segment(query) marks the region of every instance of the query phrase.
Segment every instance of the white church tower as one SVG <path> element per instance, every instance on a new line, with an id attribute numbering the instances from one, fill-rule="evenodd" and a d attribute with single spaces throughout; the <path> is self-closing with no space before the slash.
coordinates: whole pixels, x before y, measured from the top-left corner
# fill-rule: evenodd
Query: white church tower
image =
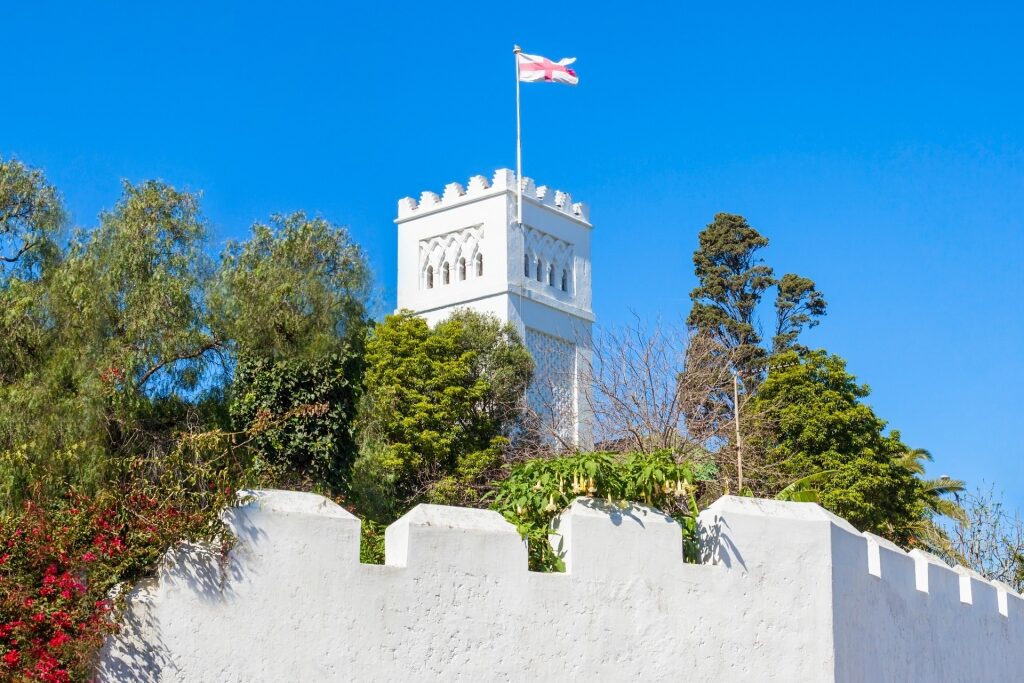
<path id="1" fill-rule="evenodd" d="M 523 227 L 517 223 L 515 173 L 502 168 L 490 179 L 475 175 L 465 187 L 455 182 L 446 185 L 442 196 L 425 190 L 418 201 L 408 197 L 398 201 L 398 309 L 411 309 L 433 325 L 461 307 L 492 314 L 516 325 L 536 363 L 535 376 L 527 395 L 546 432 L 586 450 L 592 447 L 592 422 L 588 407 L 585 371 L 591 360 L 592 307 L 590 241 L 592 227 L 586 205 L 573 203 L 569 194 L 536 184 L 528 177 L 523 180 Z"/>

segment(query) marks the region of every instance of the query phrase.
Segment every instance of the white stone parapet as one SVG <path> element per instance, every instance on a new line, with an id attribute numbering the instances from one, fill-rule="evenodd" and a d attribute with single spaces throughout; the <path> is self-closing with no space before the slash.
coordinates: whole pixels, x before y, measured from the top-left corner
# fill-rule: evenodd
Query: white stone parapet
<path id="1" fill-rule="evenodd" d="M 516 182 L 515 173 L 508 169 L 498 169 L 490 180 L 480 175 L 472 176 L 465 187 L 458 182 L 447 183 L 441 195 L 431 191 L 423 191 L 418 201 L 411 197 L 404 197 L 398 201 L 398 221 L 441 208 L 446 208 L 502 192 L 516 193 Z M 585 222 L 589 222 L 589 209 L 585 203 L 573 202 L 570 194 L 544 186 L 537 186 L 532 178 L 523 177 L 523 197 L 540 205 L 548 207 Z"/>
<path id="2" fill-rule="evenodd" d="M 358 563 L 360 520 L 318 495 L 260 490 L 247 505 L 226 511 L 224 518 L 239 539 L 227 559 L 191 545 L 169 554 L 158 578 L 135 588 L 121 632 L 106 646 L 99 670 L 100 680 L 172 681 L 585 680 L 802 681 L 1018 681 L 1024 668 L 1024 599 L 1009 588 L 915 550 L 909 554 L 812 504 L 723 497 L 699 516 L 706 565 L 684 564 L 681 528 L 671 517 L 641 505 L 620 506 L 581 497 L 557 519 L 551 540 L 565 557 L 566 573 L 528 572 L 526 546 L 514 527 L 493 511 L 420 505 L 386 529 L 384 566 Z"/>

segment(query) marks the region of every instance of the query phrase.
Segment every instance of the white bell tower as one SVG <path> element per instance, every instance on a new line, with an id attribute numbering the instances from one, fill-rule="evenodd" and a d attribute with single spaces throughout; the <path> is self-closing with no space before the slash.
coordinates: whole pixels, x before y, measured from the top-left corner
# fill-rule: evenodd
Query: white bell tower
<path id="1" fill-rule="evenodd" d="M 447 317 L 456 309 L 467 308 L 488 313 L 516 325 L 536 363 L 534 380 L 528 392 L 529 403 L 541 420 L 545 433 L 582 449 L 592 448 L 592 421 L 588 406 L 589 389 L 584 379 L 591 360 L 592 309 L 590 239 L 592 229 L 586 205 L 573 203 L 569 195 L 523 178 L 523 227 L 516 222 L 516 177 L 510 169 L 499 169 L 490 181 L 482 176 L 473 176 L 466 187 L 454 182 L 446 185 L 442 196 L 425 190 L 418 201 L 408 197 L 398 201 L 398 308 L 412 310 L 433 324 Z"/>

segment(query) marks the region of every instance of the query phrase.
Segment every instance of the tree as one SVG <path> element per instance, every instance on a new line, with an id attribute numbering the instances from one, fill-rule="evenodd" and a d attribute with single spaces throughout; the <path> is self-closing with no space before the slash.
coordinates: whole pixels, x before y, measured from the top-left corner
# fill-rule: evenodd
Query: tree
<path id="1" fill-rule="evenodd" d="M 780 353 L 793 347 L 801 332 L 818 324 L 818 319 L 826 313 L 827 304 L 812 280 L 791 273 L 775 280 L 773 268 L 765 264 L 759 252 L 770 243 L 741 216 L 719 212 L 699 235 L 699 249 L 693 253 L 693 261 L 699 284 L 690 294 L 693 303 L 687 322 L 693 328 L 716 339 L 730 352 L 732 366 L 749 383 L 755 386 L 763 371 L 768 352 L 763 346 L 757 312 L 765 292 L 773 286 L 777 286 L 775 335 L 772 344 L 772 353 Z"/>
<path id="2" fill-rule="evenodd" d="M 933 500 L 906 461 L 908 448 L 902 443 L 898 432 L 886 433 L 886 423 L 861 401 L 870 393 L 866 386 L 857 384 L 855 377 L 847 372 L 844 359 L 819 351 L 806 352 L 801 358 L 794 350 L 777 357 L 777 366 L 768 373 L 752 402 L 760 415 L 771 423 L 769 442 L 761 445 L 792 477 L 802 477 L 819 472 L 832 472 L 816 483 L 819 503 L 861 529 L 877 533 L 903 545 L 912 544 L 915 529 Z"/>
<path id="3" fill-rule="evenodd" d="M 38 364 L 47 352 L 49 337 L 45 319 L 38 301 L 42 295 L 38 280 L 61 256 L 56 240 L 64 227 L 65 212 L 57 191 L 46 179 L 41 170 L 30 168 L 16 160 L 0 160 L 0 337 L 5 341 L 0 346 L 0 386 L 15 381 Z"/>
<path id="4" fill-rule="evenodd" d="M 210 294 L 215 327 L 237 352 L 252 357 L 271 358 L 314 357 L 339 351 L 364 333 L 371 282 L 371 273 L 363 250 L 352 241 L 348 231 L 321 218 L 309 218 L 300 211 L 286 216 L 275 215 L 268 224 L 255 223 L 249 241 L 229 243 L 222 256 L 221 264 Z"/>
<path id="5" fill-rule="evenodd" d="M 690 294 L 693 305 L 687 321 L 693 328 L 713 335 L 734 353 L 737 366 L 746 370 L 757 368 L 766 354 L 760 346 L 761 338 L 756 325 L 756 308 L 765 290 L 774 285 L 773 270 L 764 264 L 758 253 L 769 241 L 751 227 L 742 216 L 719 212 L 699 235 L 699 247 L 692 257 L 699 284 Z"/>
<path id="6" fill-rule="evenodd" d="M 204 318 L 203 291 L 210 274 L 211 263 L 205 255 L 207 228 L 199 208 L 199 197 L 154 180 L 135 185 L 123 183 L 123 196 L 113 210 L 102 214 L 99 228 L 89 233 L 80 233 L 72 244 L 61 273 L 67 285 L 56 289 L 62 309 L 88 325 L 71 325 L 69 342 L 78 346 L 92 346 L 91 354 L 113 378 L 113 382 L 127 393 L 159 396 L 182 395 L 196 390 L 207 365 L 214 361 L 224 341 L 210 332 Z"/>
<path id="7" fill-rule="evenodd" d="M 525 390 L 531 377 L 533 362 L 514 328 L 492 317 L 462 310 L 431 329 L 425 321 L 406 311 L 388 317 L 371 331 L 366 348 L 365 392 L 359 412 L 361 455 L 354 472 L 354 494 L 360 497 L 360 509 L 373 518 L 384 519 L 399 514 L 416 501 L 467 503 L 478 499 L 477 491 L 501 461 L 502 454 L 517 430 Z"/>
<path id="8" fill-rule="evenodd" d="M 827 305 L 823 297 L 812 280 L 788 272 L 777 281 L 777 297 L 775 302 L 776 318 L 776 331 L 773 340 L 773 353 L 781 353 L 790 348 L 805 349 L 794 345 L 796 340 L 804 329 L 819 325 L 819 318 L 825 314 Z"/>
<path id="9" fill-rule="evenodd" d="M 143 453 L 153 466 L 186 435 L 230 426 L 233 374 L 241 353 L 245 361 L 232 423 L 239 433 L 274 422 L 276 428 L 247 441 L 250 448 L 269 448 L 262 461 L 286 465 L 289 474 L 324 478 L 321 485 L 334 488 L 353 458 L 352 423 L 361 384 L 361 356 L 370 275 L 363 253 L 344 229 L 297 213 L 255 226 L 250 241 L 230 244 L 218 264 L 208 257 L 207 231 L 197 195 L 152 180 L 138 184 L 124 183 L 121 198 L 93 230 L 79 230 L 62 246 L 52 241 L 48 258 L 37 260 L 37 246 L 23 251 L 20 262 L 35 266 L 8 272 L 0 284 L 0 331 L 13 343 L 0 346 L 0 490 L 12 506 L 28 494 L 45 496 L 75 485 L 90 493 L 117 480 L 127 463 Z M 27 244 L 41 244 L 55 229 L 60 212 L 55 193 L 39 175 L 15 168 L 18 191 L 4 194 L 12 216 L 4 230 Z M 315 404 L 330 403 L 322 416 L 307 402 L 315 398 Z"/>
<path id="10" fill-rule="evenodd" d="M 0 389 L 0 453 L 0 487 L 6 490 L 13 505 L 33 488 L 59 492 L 72 483 L 93 490 L 113 475 L 129 455 L 169 449 L 174 431 L 198 405 L 194 402 L 205 371 L 215 359 L 221 343 L 204 326 L 202 292 L 208 270 L 204 254 L 205 224 L 199 212 L 197 197 L 154 181 L 138 185 L 124 184 L 123 195 L 113 210 L 104 213 L 96 230 L 76 232 L 60 257 L 41 264 L 35 279 L 12 279 L 2 293 L 8 304 L 3 320 L 14 338 L 22 341 L 20 352 L 5 358 L 5 380 Z"/>
<path id="11" fill-rule="evenodd" d="M 12 275 L 28 278 L 39 274 L 38 269 L 45 260 L 54 256 L 57 250 L 55 238 L 64 226 L 65 212 L 56 189 L 46 181 L 42 171 L 30 168 L 16 160 L 5 161 L 0 157 L 0 286 Z"/>

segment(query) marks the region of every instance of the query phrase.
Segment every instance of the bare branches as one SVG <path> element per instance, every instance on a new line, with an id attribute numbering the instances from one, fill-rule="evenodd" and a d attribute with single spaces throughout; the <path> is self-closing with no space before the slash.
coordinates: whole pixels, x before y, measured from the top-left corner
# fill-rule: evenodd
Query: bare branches
<path id="1" fill-rule="evenodd" d="M 594 419 L 595 441 L 612 450 L 650 451 L 665 448 L 678 452 L 684 450 L 693 441 L 701 442 L 701 437 L 687 438 L 686 408 L 680 380 L 686 370 L 691 339 L 684 329 L 669 330 L 657 325 L 651 330 L 638 320 L 628 327 L 602 329 L 595 335 L 592 362 L 583 374 L 592 386 L 590 408 Z"/>
<path id="2" fill-rule="evenodd" d="M 38 240 L 24 243 L 12 256 L 6 256 L 0 255 L 0 260 L 9 263 L 15 263 L 24 255 L 39 244 Z"/>
<path id="3" fill-rule="evenodd" d="M 1018 512 L 1009 512 L 993 486 L 958 495 L 956 500 L 966 514 L 966 521 L 957 522 L 947 529 L 952 548 L 952 556 L 946 559 L 956 562 L 961 562 L 991 579 L 1006 583 L 1018 591 L 1024 590 L 1024 521 Z"/>
<path id="4" fill-rule="evenodd" d="M 768 422 L 750 411 L 750 395 L 742 383 L 734 393 L 732 353 L 708 334 L 691 333 L 684 324 L 648 324 L 636 318 L 630 325 L 597 329 L 592 336 L 576 342 L 591 353 L 581 353 L 582 367 L 554 371 L 549 365 L 530 388 L 526 432 L 532 437 L 519 440 L 511 457 L 534 457 L 579 450 L 572 437 L 576 423 L 592 428 L 595 450 L 625 453 L 670 450 L 678 460 L 688 459 L 702 466 L 707 477 L 703 486 L 710 497 L 738 489 L 736 401 L 744 417 L 738 431 L 744 443 L 743 458 L 744 481 L 757 494 L 773 494 L 791 480 L 767 460 L 757 445 L 765 441 L 753 438 Z M 581 406 L 566 400 L 576 382 L 582 382 Z"/>
<path id="5" fill-rule="evenodd" d="M 190 352 L 179 354 L 167 359 L 160 361 L 146 370 L 136 384 L 136 388 L 141 389 L 154 374 L 166 367 L 184 361 L 199 359 L 208 352 L 220 348 L 221 344 L 219 340 L 213 339 Z"/>

